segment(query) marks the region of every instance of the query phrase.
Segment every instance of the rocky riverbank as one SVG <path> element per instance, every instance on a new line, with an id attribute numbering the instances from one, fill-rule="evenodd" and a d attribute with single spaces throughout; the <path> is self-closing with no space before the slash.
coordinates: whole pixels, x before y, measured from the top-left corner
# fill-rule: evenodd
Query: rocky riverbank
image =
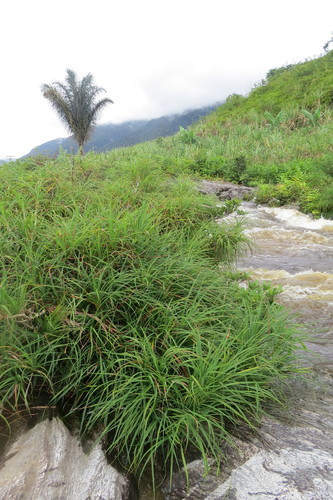
<path id="1" fill-rule="evenodd" d="M 272 418 L 264 418 L 257 432 L 246 436 L 240 434 L 236 442 L 237 449 L 224 448 L 225 460 L 221 467 L 221 473 L 219 477 L 211 473 L 204 477 L 202 461 L 195 461 L 189 466 L 191 482 L 189 490 L 185 488 L 186 482 L 184 472 L 176 476 L 172 489 L 165 488 L 165 497 L 169 500 L 191 499 L 202 500 L 243 500 L 253 498 L 260 500 L 275 498 L 286 500 L 329 500 L 333 498 L 333 332 L 333 276 L 332 272 L 333 252 L 333 221 L 311 219 L 294 209 L 256 207 L 254 203 L 242 203 L 241 208 L 244 212 L 249 234 L 255 242 L 255 250 L 238 264 L 240 268 L 252 274 L 253 278 L 262 281 L 268 280 L 284 289 L 278 300 L 289 308 L 308 332 L 307 351 L 299 351 L 300 364 L 307 368 L 307 372 L 290 380 L 284 389 L 288 392 L 289 406 L 284 413 Z M 207 188 L 219 192 L 219 183 L 209 183 Z"/>

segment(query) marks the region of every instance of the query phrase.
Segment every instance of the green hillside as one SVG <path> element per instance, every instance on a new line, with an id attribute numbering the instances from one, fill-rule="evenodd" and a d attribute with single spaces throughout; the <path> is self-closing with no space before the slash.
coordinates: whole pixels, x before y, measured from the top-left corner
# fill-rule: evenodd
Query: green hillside
<path id="1" fill-rule="evenodd" d="M 318 215 L 322 214 L 331 218 L 333 213 L 333 50 L 323 57 L 298 64 L 270 70 L 263 81 L 253 89 L 247 97 L 236 95 L 229 96 L 226 103 L 193 130 L 199 144 L 206 142 L 205 152 L 201 149 L 202 159 L 198 169 L 202 174 L 219 176 L 231 180 L 259 186 L 257 197 L 259 202 L 282 205 L 288 203 L 297 203 L 303 211 Z"/>
<path id="2" fill-rule="evenodd" d="M 265 79 L 252 90 L 247 98 L 237 98 L 237 95 L 229 97 L 227 104 L 220 107 L 218 111 L 212 115 L 220 122 L 228 121 L 231 117 L 235 118 L 243 117 L 250 111 L 254 110 L 261 114 L 267 111 L 276 114 L 283 110 L 290 109 L 301 109 L 305 108 L 314 111 L 320 106 L 333 106 L 333 50 L 323 57 L 298 64 L 292 64 L 270 70 Z"/>
<path id="3" fill-rule="evenodd" d="M 182 130 L 175 136 L 141 145 L 136 149 L 131 150 L 131 154 L 142 155 L 151 158 L 172 173 L 186 172 L 196 176 L 217 178 L 258 187 L 256 198 L 258 202 L 277 205 L 296 204 L 303 211 L 318 216 L 333 217 L 333 51 L 323 57 L 303 63 L 271 70 L 266 78 L 250 92 L 248 96 L 232 95 L 227 98 L 226 103 L 188 130 Z"/>

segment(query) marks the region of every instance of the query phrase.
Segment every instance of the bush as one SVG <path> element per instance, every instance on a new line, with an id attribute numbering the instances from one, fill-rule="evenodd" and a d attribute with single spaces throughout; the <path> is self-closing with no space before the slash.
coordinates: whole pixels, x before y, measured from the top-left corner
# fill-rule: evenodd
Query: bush
<path id="1" fill-rule="evenodd" d="M 208 457 L 220 458 L 222 440 L 230 440 L 230 425 L 245 422 L 251 426 L 258 422 L 266 402 L 280 399 L 273 383 L 294 368 L 295 337 L 286 324 L 283 310 L 273 302 L 265 289 L 241 289 L 236 278 L 220 269 L 217 263 L 227 265 L 248 242 L 239 223 L 234 226 L 218 225 L 213 220 L 227 211 L 225 207 L 217 207 L 215 199 L 200 195 L 186 178 L 170 179 L 157 167 L 152 172 L 149 161 L 138 158 L 129 165 L 117 151 L 111 158 L 87 155 L 84 167 L 93 170 L 88 179 L 79 176 L 73 183 L 72 167 L 59 161 L 36 172 L 19 163 L 2 171 L 1 194 L 2 201 L 0 242 L 4 250 L 0 262 L 3 278 L 0 293 L 1 326 L 0 403 L 5 412 L 33 411 L 38 402 L 56 407 L 63 417 L 77 416 L 82 436 L 94 430 L 100 440 L 105 437 L 109 454 L 139 476 L 148 465 L 153 472 L 157 465 L 170 472 L 186 463 L 187 453 L 194 450 L 208 465 Z M 113 168 L 105 168 L 108 161 Z"/>
<path id="2" fill-rule="evenodd" d="M 182 142 L 185 144 L 194 144 L 196 141 L 196 137 L 193 130 L 191 129 L 185 129 L 182 127 L 180 127 L 178 135 L 181 142 Z"/>

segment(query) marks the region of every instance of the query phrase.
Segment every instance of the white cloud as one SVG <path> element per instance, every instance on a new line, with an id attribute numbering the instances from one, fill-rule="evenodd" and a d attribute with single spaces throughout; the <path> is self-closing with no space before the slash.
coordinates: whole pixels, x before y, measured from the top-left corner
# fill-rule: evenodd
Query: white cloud
<path id="1" fill-rule="evenodd" d="M 333 6 L 328 0 L 318 0 L 314 3 L 301 1 L 240 0 L 236 2 L 217 0 L 140 0 L 123 0 L 119 2 L 107 0 L 96 0 L 92 3 L 82 0 L 58 0 L 52 3 L 45 0 L 17 0 L 2 4 L 2 27 L 0 33 L 2 52 L 1 105 L 0 156 L 20 156 L 44 141 L 67 135 L 66 131 L 49 105 L 41 95 L 40 84 L 64 79 L 66 68 L 73 68 L 81 76 L 91 71 L 97 84 L 103 86 L 115 104 L 106 108 L 101 118 L 101 122 L 153 117 L 219 101 L 234 92 L 245 92 L 271 68 L 302 60 L 320 53 L 325 42 L 331 37 Z"/>

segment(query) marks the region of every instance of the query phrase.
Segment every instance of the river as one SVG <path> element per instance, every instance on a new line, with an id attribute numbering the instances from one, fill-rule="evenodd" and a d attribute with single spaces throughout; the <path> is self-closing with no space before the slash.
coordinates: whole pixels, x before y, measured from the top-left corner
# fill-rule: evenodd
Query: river
<path id="1" fill-rule="evenodd" d="M 311 339 L 306 343 L 312 355 L 306 357 L 306 361 L 316 371 L 333 374 L 333 221 L 322 218 L 314 219 L 301 213 L 295 209 L 285 208 L 258 207 L 251 203 L 243 202 L 240 208 L 245 212 L 244 217 L 246 225 L 246 231 L 254 243 L 254 248 L 251 254 L 240 260 L 238 264 L 239 268 L 250 273 L 253 278 L 262 281 L 269 281 L 274 285 L 281 285 L 284 291 L 279 295 L 278 300 L 297 315 L 300 321 L 305 324 L 307 329 L 311 335 Z"/>
<path id="2" fill-rule="evenodd" d="M 166 495 L 166 500 L 193 498 L 204 500 L 220 500 L 228 498 L 243 500 L 250 498 L 265 500 L 272 498 L 302 500 L 331 500 L 333 496 L 333 355 L 333 220 L 314 219 L 291 208 L 275 208 L 258 206 L 250 202 L 243 202 L 238 211 L 221 220 L 233 222 L 234 218 L 241 217 L 244 221 L 246 232 L 254 243 L 253 249 L 237 261 L 238 270 L 246 271 L 252 280 L 269 281 L 283 290 L 275 299 L 290 310 L 290 321 L 296 321 L 306 332 L 306 351 L 299 350 L 299 364 L 306 369 L 305 373 L 288 377 L 282 390 L 287 394 L 286 406 L 280 414 L 274 409 L 270 417 L 264 417 L 257 432 L 237 444 L 242 451 L 227 473 L 228 478 L 221 478 L 221 483 L 214 486 L 214 476 L 208 476 L 201 484 L 193 473 L 189 491 L 183 496 L 175 494 Z M 221 467 L 222 477 L 230 464 L 227 458 Z M 247 461 L 242 456 L 245 450 L 249 450 Z M 176 492 L 178 482 L 176 478 L 174 488 Z M 143 495 L 144 500 L 152 498 Z"/>

